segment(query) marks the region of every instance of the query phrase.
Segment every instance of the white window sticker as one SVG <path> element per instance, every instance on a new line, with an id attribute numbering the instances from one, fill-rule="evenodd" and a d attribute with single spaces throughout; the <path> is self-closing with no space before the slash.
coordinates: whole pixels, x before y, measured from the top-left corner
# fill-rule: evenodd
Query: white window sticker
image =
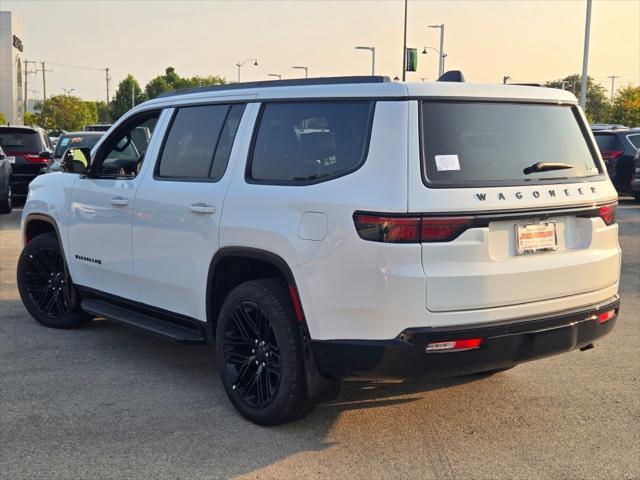
<path id="1" fill-rule="evenodd" d="M 449 171 L 460 170 L 460 165 L 458 155 L 436 155 L 435 157 L 436 167 L 438 171 Z"/>
<path id="2" fill-rule="evenodd" d="M 61 145 L 64 146 L 68 144 L 69 143 L 69 139 L 68 137 L 61 140 Z"/>

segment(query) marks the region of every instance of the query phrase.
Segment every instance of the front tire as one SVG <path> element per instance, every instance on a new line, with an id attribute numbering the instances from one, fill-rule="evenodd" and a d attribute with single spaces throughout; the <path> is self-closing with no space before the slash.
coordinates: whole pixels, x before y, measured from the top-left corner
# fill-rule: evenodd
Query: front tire
<path id="1" fill-rule="evenodd" d="M 79 306 L 80 300 L 73 286 L 61 248 L 56 235 L 52 233 L 48 233 L 37 236 L 26 245 L 21 254 L 18 262 L 17 275 L 18 289 L 23 303 L 33 318 L 43 325 L 53 328 L 67 329 L 78 327 L 90 321 L 91 317 L 82 311 Z"/>
<path id="2" fill-rule="evenodd" d="M 252 422 L 262 425 L 275 425 L 298 419 L 309 413 L 312 408 L 307 389 L 302 341 L 288 291 L 283 282 L 275 279 L 262 279 L 244 283 L 236 287 L 227 297 L 222 307 L 216 330 L 216 348 L 222 383 L 229 398 L 239 413 Z"/>

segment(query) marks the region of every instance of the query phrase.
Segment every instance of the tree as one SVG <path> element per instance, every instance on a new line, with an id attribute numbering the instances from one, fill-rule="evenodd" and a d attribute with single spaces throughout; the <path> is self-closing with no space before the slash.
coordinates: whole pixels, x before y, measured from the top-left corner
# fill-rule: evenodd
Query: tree
<path id="1" fill-rule="evenodd" d="M 25 112 L 23 116 L 23 121 L 24 125 L 29 126 L 36 126 L 38 120 L 37 115 L 30 112 Z"/>
<path id="2" fill-rule="evenodd" d="M 2 112 L 0 112 L 0 125 L 6 125 L 8 122 L 6 118 Z"/>
<path id="3" fill-rule="evenodd" d="M 130 74 L 120 82 L 116 91 L 113 101 L 111 102 L 110 109 L 112 118 L 116 120 L 134 106 L 133 100 L 135 99 L 135 106 L 145 101 L 146 97 L 136 79 Z"/>
<path id="4" fill-rule="evenodd" d="M 611 106 L 611 114 L 609 120 L 612 123 L 626 125 L 630 127 L 636 127 L 640 126 L 640 86 L 630 86 L 618 90 Z"/>
<path id="5" fill-rule="evenodd" d="M 154 98 L 164 92 L 178 89 L 212 85 L 219 84 L 225 84 L 226 80 L 222 77 L 218 76 L 205 76 L 207 77 L 196 76 L 189 78 L 180 77 L 176 72 L 174 67 L 167 67 L 164 75 L 160 75 L 149 81 L 145 87 L 145 92 L 148 99 Z"/>
<path id="6" fill-rule="evenodd" d="M 109 107 L 106 102 L 102 101 L 96 101 L 95 104 L 97 112 L 98 118 L 98 123 L 111 123 L 111 116 L 110 112 Z"/>
<path id="7" fill-rule="evenodd" d="M 590 122 L 598 123 L 607 122 L 609 114 L 609 105 L 605 88 L 601 85 L 597 83 L 591 77 L 587 77 L 587 100 L 585 108 L 585 112 Z M 569 91 L 579 98 L 581 85 L 581 75 L 577 74 L 566 76 L 564 79 L 547 82 L 546 87 L 562 89 Z"/>
<path id="8" fill-rule="evenodd" d="M 41 126 L 48 129 L 61 129 L 69 131 L 81 130 L 85 124 L 97 123 L 97 111 L 93 102 L 86 102 L 77 97 L 65 95 L 59 95 L 50 97 L 43 103 L 36 104 L 36 123 Z"/>

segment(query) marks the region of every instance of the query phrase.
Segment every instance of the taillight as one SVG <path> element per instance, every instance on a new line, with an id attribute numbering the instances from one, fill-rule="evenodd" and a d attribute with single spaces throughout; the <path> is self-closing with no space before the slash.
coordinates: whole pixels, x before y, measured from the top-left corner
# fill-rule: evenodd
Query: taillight
<path id="1" fill-rule="evenodd" d="M 451 351 L 461 351 L 479 348 L 482 342 L 482 338 L 473 338 L 469 339 L 465 339 L 446 341 L 431 342 L 427 344 L 425 351 L 428 352 Z"/>
<path id="2" fill-rule="evenodd" d="M 41 157 L 38 155 L 25 154 L 24 157 L 28 162 L 35 163 L 40 163 L 45 164 L 49 162 L 49 158 L 43 157 Z"/>
<path id="3" fill-rule="evenodd" d="M 419 243 L 420 239 L 420 217 L 401 217 L 387 216 L 380 214 L 363 214 L 355 213 L 354 218 L 355 226 L 361 238 L 372 241 L 388 243 Z"/>
<path id="4" fill-rule="evenodd" d="M 624 153 L 624 151 L 616 150 L 612 150 L 608 151 L 601 151 L 601 153 L 603 160 L 611 160 L 615 159 L 620 156 Z"/>
<path id="5" fill-rule="evenodd" d="M 616 204 L 609 204 L 603 206 L 599 208 L 598 214 L 602 219 L 606 225 L 610 225 L 615 223 Z"/>
<path id="6" fill-rule="evenodd" d="M 357 213 L 354 216 L 354 222 L 359 236 L 366 240 L 387 243 L 406 243 L 439 242 L 451 241 L 457 237 L 465 230 L 472 226 L 473 217 L 433 217 L 411 216 L 391 216 L 387 214 Z"/>
<path id="7" fill-rule="evenodd" d="M 421 224 L 421 238 L 422 242 L 440 242 L 449 241 L 454 239 L 471 226 L 472 222 L 472 217 L 423 217 Z"/>

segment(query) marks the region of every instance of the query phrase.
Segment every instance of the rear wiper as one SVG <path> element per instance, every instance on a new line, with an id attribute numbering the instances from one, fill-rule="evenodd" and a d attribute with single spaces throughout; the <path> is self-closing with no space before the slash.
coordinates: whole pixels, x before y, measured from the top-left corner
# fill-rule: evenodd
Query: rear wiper
<path id="1" fill-rule="evenodd" d="M 565 163 L 543 162 L 539 162 L 523 169 L 523 173 L 526 175 L 533 173 L 555 170 L 568 169 L 574 168 L 574 165 L 569 164 Z"/>

